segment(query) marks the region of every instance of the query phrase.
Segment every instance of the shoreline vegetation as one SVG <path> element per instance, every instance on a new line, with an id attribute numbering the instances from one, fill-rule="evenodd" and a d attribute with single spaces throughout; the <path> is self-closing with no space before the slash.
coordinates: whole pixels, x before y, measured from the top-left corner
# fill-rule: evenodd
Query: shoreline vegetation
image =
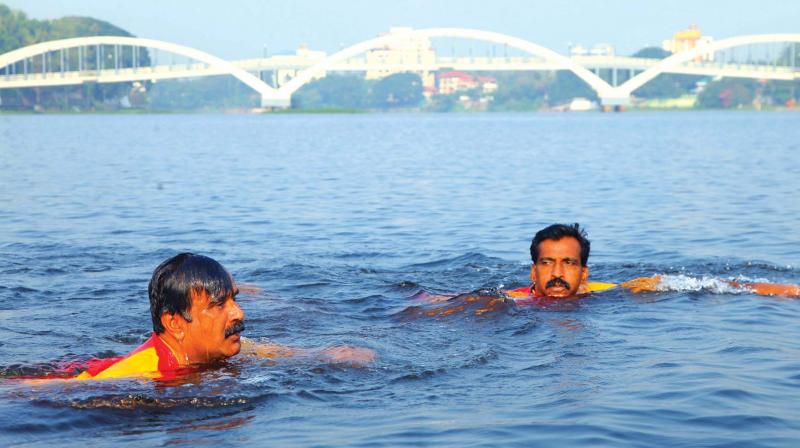
<path id="1" fill-rule="evenodd" d="M 536 110 L 492 111 L 481 110 L 475 111 L 462 111 L 438 112 L 417 108 L 388 110 L 376 109 L 339 109 L 335 108 L 303 109 L 263 109 L 259 108 L 245 109 L 161 109 L 143 108 L 78 110 L 53 108 L 36 110 L 30 109 L 0 109 L 0 116 L 29 115 L 194 115 L 210 114 L 215 115 L 355 115 L 378 114 L 429 114 L 433 115 L 442 114 L 478 115 L 483 114 L 577 114 L 596 113 L 600 110 L 584 111 L 571 111 L 542 109 Z M 720 112 L 740 113 L 751 112 L 776 113 L 800 113 L 800 108 L 774 107 L 745 107 L 733 109 L 705 108 L 638 108 L 632 107 L 624 109 L 625 113 L 643 114 L 652 113 Z"/>
<path id="2" fill-rule="evenodd" d="M 248 113 L 307 114 L 404 113 L 563 112 L 602 110 L 598 96 L 586 83 L 570 72 L 498 72 L 480 72 L 480 76 L 494 84 L 491 90 L 480 85 L 446 94 L 437 93 L 436 87 L 424 86 L 422 78 L 416 73 L 395 73 L 380 79 L 366 80 L 363 76 L 332 73 L 305 85 L 293 95 L 290 109 L 259 108 L 259 95 L 232 76 L 106 84 L 92 83 L 71 86 L 0 89 L 0 114 L 91 114 Z M 623 109 L 629 111 L 738 110 L 760 111 L 794 111 L 800 101 L 800 79 L 792 81 L 770 81 L 685 75 L 663 74 L 635 91 L 631 104 Z M 87 17 L 67 17 L 50 20 L 29 19 L 24 12 L 12 10 L 0 2 L 0 54 L 39 42 L 74 37 L 98 35 L 134 36 L 127 31 L 107 22 Z M 646 47 L 631 56 L 643 58 L 662 59 L 672 54 L 657 47 Z M 778 60 L 800 60 L 800 45 L 785 49 Z M 150 63 L 147 54 L 141 62 Z M 791 56 L 791 48 L 798 53 Z"/>

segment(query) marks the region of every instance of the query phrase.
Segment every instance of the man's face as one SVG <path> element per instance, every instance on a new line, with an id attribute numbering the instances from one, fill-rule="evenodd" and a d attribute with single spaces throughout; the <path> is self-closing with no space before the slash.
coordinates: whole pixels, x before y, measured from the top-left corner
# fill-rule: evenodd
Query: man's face
<path id="1" fill-rule="evenodd" d="M 570 297 L 576 294 L 582 282 L 588 278 L 588 268 L 581 265 L 580 254 L 580 244 L 574 237 L 565 237 L 558 240 L 544 240 L 539 245 L 539 255 L 538 260 L 533 266 L 531 272 L 531 279 L 535 284 L 534 289 L 537 294 L 552 297 Z"/>
<path id="2" fill-rule="evenodd" d="M 241 346 L 239 333 L 243 328 L 244 313 L 235 300 L 235 294 L 230 294 L 220 301 L 212 301 L 210 296 L 203 290 L 195 290 L 190 292 L 190 306 L 189 313 L 193 320 L 186 323 L 186 331 L 183 343 L 183 347 L 192 363 L 207 363 L 236 355 L 240 350 Z"/>

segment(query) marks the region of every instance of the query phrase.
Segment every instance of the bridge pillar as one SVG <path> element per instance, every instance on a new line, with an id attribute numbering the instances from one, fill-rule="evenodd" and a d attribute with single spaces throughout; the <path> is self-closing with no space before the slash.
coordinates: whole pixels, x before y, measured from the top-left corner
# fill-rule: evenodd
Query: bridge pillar
<path id="1" fill-rule="evenodd" d="M 291 96 L 283 96 L 279 97 L 270 95 L 262 95 L 261 100 L 261 108 L 289 108 L 291 105 Z"/>
<path id="2" fill-rule="evenodd" d="M 630 94 L 627 92 L 622 92 L 615 91 L 611 92 L 603 92 L 599 94 L 603 113 L 612 111 L 621 112 L 630 105 Z"/>

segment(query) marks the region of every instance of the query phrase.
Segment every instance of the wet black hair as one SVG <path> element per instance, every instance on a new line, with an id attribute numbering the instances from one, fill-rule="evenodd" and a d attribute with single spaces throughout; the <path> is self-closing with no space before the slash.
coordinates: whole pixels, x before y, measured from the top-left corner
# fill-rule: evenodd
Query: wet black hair
<path id="1" fill-rule="evenodd" d="M 203 288 L 210 297 L 212 301 L 217 302 L 224 300 L 229 295 L 234 294 L 234 284 L 231 276 L 220 263 L 208 257 L 189 253 L 181 253 L 162 262 L 154 271 L 148 287 L 151 314 L 154 332 L 158 334 L 163 333 L 165 329 L 161 322 L 161 316 L 165 313 L 173 314 L 180 313 L 187 321 L 191 321 L 189 310 L 191 305 L 190 300 L 190 291 Z"/>
<path id="2" fill-rule="evenodd" d="M 534 237 L 531 244 L 530 249 L 531 258 L 534 264 L 537 262 L 539 255 L 539 246 L 542 241 L 549 240 L 553 240 L 557 241 L 565 237 L 573 237 L 580 243 L 580 259 L 582 267 L 587 265 L 590 249 L 590 242 L 584 229 L 583 230 L 577 222 L 571 225 L 561 224 L 553 224 L 537 232 Z"/>

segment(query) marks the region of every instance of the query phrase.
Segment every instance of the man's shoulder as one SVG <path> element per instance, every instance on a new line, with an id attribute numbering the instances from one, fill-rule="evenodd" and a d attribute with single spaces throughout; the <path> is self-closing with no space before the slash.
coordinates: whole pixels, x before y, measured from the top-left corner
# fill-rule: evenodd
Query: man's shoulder
<path id="1" fill-rule="evenodd" d="M 618 285 L 614 283 L 602 282 L 593 282 L 589 281 L 591 282 L 586 282 L 582 284 L 581 288 L 583 293 L 599 292 L 607 290 L 612 289 L 618 286 Z"/>
<path id="2" fill-rule="evenodd" d="M 504 293 L 511 298 L 524 297 L 530 296 L 534 294 L 532 286 L 523 286 L 515 289 L 505 290 Z"/>
<path id="3" fill-rule="evenodd" d="M 137 376 L 152 377 L 160 376 L 159 371 L 159 357 L 154 347 L 147 347 L 112 364 L 91 377 L 95 379 L 116 378 Z"/>
<path id="4" fill-rule="evenodd" d="M 95 379 L 130 377 L 138 376 L 142 377 L 155 378 L 162 376 L 165 371 L 173 370 L 178 368 L 178 364 L 171 350 L 154 332 L 148 340 L 124 357 L 110 358 L 108 362 L 100 363 L 96 367 L 83 372 L 78 378 L 86 379 L 90 378 Z"/>
<path id="5" fill-rule="evenodd" d="M 86 370 L 90 378 L 100 379 L 101 378 L 115 378 L 129 376 L 137 376 L 146 372 L 154 372 L 158 371 L 159 357 L 157 346 L 161 342 L 154 332 L 149 339 L 125 356 L 116 359 L 115 362 L 109 363 L 104 366 L 97 366 L 102 368 Z"/>

